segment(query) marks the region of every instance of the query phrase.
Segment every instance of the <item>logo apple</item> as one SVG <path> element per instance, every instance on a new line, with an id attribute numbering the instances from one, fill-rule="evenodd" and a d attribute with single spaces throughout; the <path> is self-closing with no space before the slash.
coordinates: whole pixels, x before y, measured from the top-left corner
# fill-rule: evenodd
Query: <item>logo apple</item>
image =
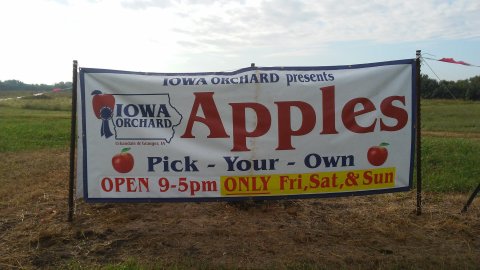
<path id="1" fill-rule="evenodd" d="M 131 154 L 127 152 L 132 148 L 123 148 L 120 153 L 116 154 L 112 159 L 112 165 L 115 170 L 120 173 L 126 173 L 130 172 L 133 168 L 134 164 L 134 159 L 132 154 Z"/>
<path id="2" fill-rule="evenodd" d="M 386 160 L 388 156 L 388 152 L 386 147 L 384 147 L 390 145 L 387 143 L 383 142 L 378 146 L 373 146 L 368 149 L 367 158 L 371 165 L 378 166 L 383 165 Z"/>
<path id="3" fill-rule="evenodd" d="M 93 97 L 92 102 L 93 109 L 95 114 L 98 119 L 102 119 L 102 112 L 105 108 L 109 109 L 113 111 L 115 104 L 115 99 L 113 95 L 109 94 L 103 94 L 100 90 L 96 90 L 92 92 Z"/>
<path id="4" fill-rule="evenodd" d="M 95 90 L 91 93 L 93 96 L 92 101 L 92 105 L 94 113 L 97 118 L 102 120 L 102 123 L 100 133 L 102 137 L 104 136 L 107 138 L 111 137 L 113 134 L 110 129 L 109 124 L 109 120 L 112 120 L 113 112 L 115 104 L 115 99 L 113 95 L 109 94 L 104 94 L 99 90 Z"/>

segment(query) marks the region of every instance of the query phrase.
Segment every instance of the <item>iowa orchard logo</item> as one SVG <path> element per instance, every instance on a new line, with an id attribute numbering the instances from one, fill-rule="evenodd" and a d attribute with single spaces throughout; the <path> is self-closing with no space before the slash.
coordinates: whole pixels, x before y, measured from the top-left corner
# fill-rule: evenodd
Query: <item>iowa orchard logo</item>
<path id="1" fill-rule="evenodd" d="M 169 94 L 109 94 L 103 93 L 99 90 L 96 90 L 91 93 L 92 97 L 92 106 L 94 114 L 99 121 L 99 130 L 100 136 L 107 139 L 113 136 L 117 140 L 162 140 L 168 143 L 172 140 L 175 134 L 175 129 L 181 122 L 183 117 L 177 109 L 172 105 Z"/>

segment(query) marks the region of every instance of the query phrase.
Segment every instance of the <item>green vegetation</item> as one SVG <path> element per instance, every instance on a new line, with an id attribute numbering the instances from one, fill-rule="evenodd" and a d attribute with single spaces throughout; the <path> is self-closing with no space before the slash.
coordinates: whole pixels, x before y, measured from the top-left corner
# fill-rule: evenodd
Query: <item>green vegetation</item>
<path id="1" fill-rule="evenodd" d="M 480 100 L 480 76 L 476 76 L 465 80 L 452 81 L 448 81 L 444 80 L 438 81 L 430 78 L 426 75 L 422 75 L 421 84 L 421 97 L 427 99 L 452 99 L 475 100 Z"/>
<path id="2" fill-rule="evenodd" d="M 29 95 L 19 99 L 16 98 L 2 101 L 0 103 L 0 107 L 7 107 L 34 110 L 62 111 L 71 111 L 71 93 L 56 93 L 54 94 L 46 94 L 38 96 Z"/>
<path id="3" fill-rule="evenodd" d="M 10 152 L 39 149 L 48 148 L 59 148 L 68 146 L 70 135 L 70 112 L 64 111 L 31 110 L 25 109 L 0 106 L 0 125 L 1 129 L 0 136 L 0 152 Z"/>
<path id="4" fill-rule="evenodd" d="M 436 131 L 462 133 L 476 133 L 480 136 L 480 102 L 455 100 L 424 100 L 421 105 L 422 115 L 422 130 L 427 131 Z"/>
<path id="5" fill-rule="evenodd" d="M 426 191 L 453 192 L 468 192 L 478 185 L 480 170 L 478 165 L 478 161 L 480 150 L 480 140 L 476 139 L 431 137 L 426 137 L 422 139 L 422 168 L 423 186 Z"/>
<path id="6" fill-rule="evenodd" d="M 42 84 L 27 84 L 22 82 L 18 80 L 7 80 L 5 81 L 0 81 L 0 92 L 7 91 L 23 91 L 28 90 L 26 91 L 40 92 L 49 91 L 53 89 L 54 88 L 67 89 L 71 89 L 73 83 L 69 82 L 62 82 L 56 83 L 52 85 Z"/>
<path id="7" fill-rule="evenodd" d="M 422 100 L 422 130 L 423 134 L 422 143 L 422 166 L 423 186 L 426 191 L 450 192 L 454 191 L 461 192 L 467 192 L 472 190 L 478 183 L 478 176 L 480 172 L 478 161 L 480 150 L 480 102 L 453 100 Z"/>
<path id="8" fill-rule="evenodd" d="M 0 99 L 12 98 L 7 100 L 0 100 L 0 125 L 1 129 L 0 136 L 0 152 L 10 152 L 49 148 L 60 148 L 68 146 L 70 135 L 71 94 L 72 92 L 48 93 L 38 96 L 33 96 L 33 93 L 29 91 L 0 91 Z"/>

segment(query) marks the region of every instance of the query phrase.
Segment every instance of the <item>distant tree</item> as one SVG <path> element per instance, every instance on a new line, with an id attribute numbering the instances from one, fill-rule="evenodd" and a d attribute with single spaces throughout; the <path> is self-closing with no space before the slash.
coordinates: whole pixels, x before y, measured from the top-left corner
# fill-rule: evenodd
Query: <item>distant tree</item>
<path id="1" fill-rule="evenodd" d="M 480 100 L 480 76 L 476 76 L 469 79 L 469 85 L 465 95 L 465 99 L 470 100 Z"/>
<path id="2" fill-rule="evenodd" d="M 25 88 L 29 88 L 22 82 L 17 80 L 7 80 L 0 83 L 0 89 L 3 90 L 29 90 Z"/>
<path id="3" fill-rule="evenodd" d="M 67 89 L 71 89 L 72 87 L 72 82 L 64 82 L 62 81 L 53 85 L 54 88 Z"/>
<path id="4" fill-rule="evenodd" d="M 439 83 L 436 80 L 429 78 L 429 76 L 425 74 L 421 75 L 421 90 L 420 94 L 422 98 L 428 98 L 426 99 L 435 98 L 433 97 L 435 90 L 439 87 Z"/>
<path id="5" fill-rule="evenodd" d="M 454 99 L 476 100 L 480 100 L 480 76 L 476 76 L 466 80 L 450 81 L 444 80 L 438 81 L 431 78 L 427 74 L 422 74 L 421 79 L 421 97 L 428 99 Z"/>
<path id="6" fill-rule="evenodd" d="M 452 81 L 441 80 L 437 89 L 435 89 L 433 94 L 433 98 L 442 99 L 451 99 L 456 98 L 453 94 L 451 90 L 450 90 L 453 86 L 454 82 Z"/>
<path id="7" fill-rule="evenodd" d="M 451 90 L 455 97 L 459 99 L 467 99 L 467 98 L 466 94 L 469 88 L 469 81 L 468 79 L 466 80 L 459 80 L 455 82 L 454 83 Z"/>
<path id="8" fill-rule="evenodd" d="M 421 74 L 421 87 L 420 94 L 422 98 L 429 99 L 453 99 L 451 98 L 470 100 L 480 100 L 480 76 L 476 76 L 465 80 L 451 81 L 442 80 L 438 81 L 429 77 L 427 74 Z M 18 80 L 7 80 L 5 81 L 0 81 L 0 90 L 26 90 L 43 92 L 52 90 L 54 88 L 58 88 L 66 90 L 72 90 L 72 82 L 59 82 L 52 85 L 42 84 L 26 84 Z"/>
<path id="9" fill-rule="evenodd" d="M 0 91 L 3 90 L 8 90 L 12 91 L 20 90 L 35 91 L 40 92 L 49 91 L 53 89 L 53 88 L 70 89 L 72 88 L 72 83 L 70 82 L 63 82 L 55 83 L 54 85 L 40 84 L 26 84 L 18 80 L 8 80 L 4 81 L 0 81 Z"/>

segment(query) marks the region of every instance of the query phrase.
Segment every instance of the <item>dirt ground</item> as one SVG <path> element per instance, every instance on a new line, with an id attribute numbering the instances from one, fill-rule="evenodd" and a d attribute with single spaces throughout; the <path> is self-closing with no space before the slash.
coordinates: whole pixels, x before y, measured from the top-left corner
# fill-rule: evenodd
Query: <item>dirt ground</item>
<path id="1" fill-rule="evenodd" d="M 480 196 L 476 198 L 467 213 L 459 213 L 470 194 L 424 194 L 423 215 L 415 215 L 415 192 L 358 197 L 278 201 L 235 204 L 223 202 L 199 203 L 109 204 L 87 204 L 78 200 L 73 223 L 67 221 L 68 150 L 44 150 L 25 153 L 9 153 L 0 155 L 0 269 L 65 268 L 91 268 L 134 261 L 148 267 L 187 269 L 377 269 L 480 269 Z"/>

